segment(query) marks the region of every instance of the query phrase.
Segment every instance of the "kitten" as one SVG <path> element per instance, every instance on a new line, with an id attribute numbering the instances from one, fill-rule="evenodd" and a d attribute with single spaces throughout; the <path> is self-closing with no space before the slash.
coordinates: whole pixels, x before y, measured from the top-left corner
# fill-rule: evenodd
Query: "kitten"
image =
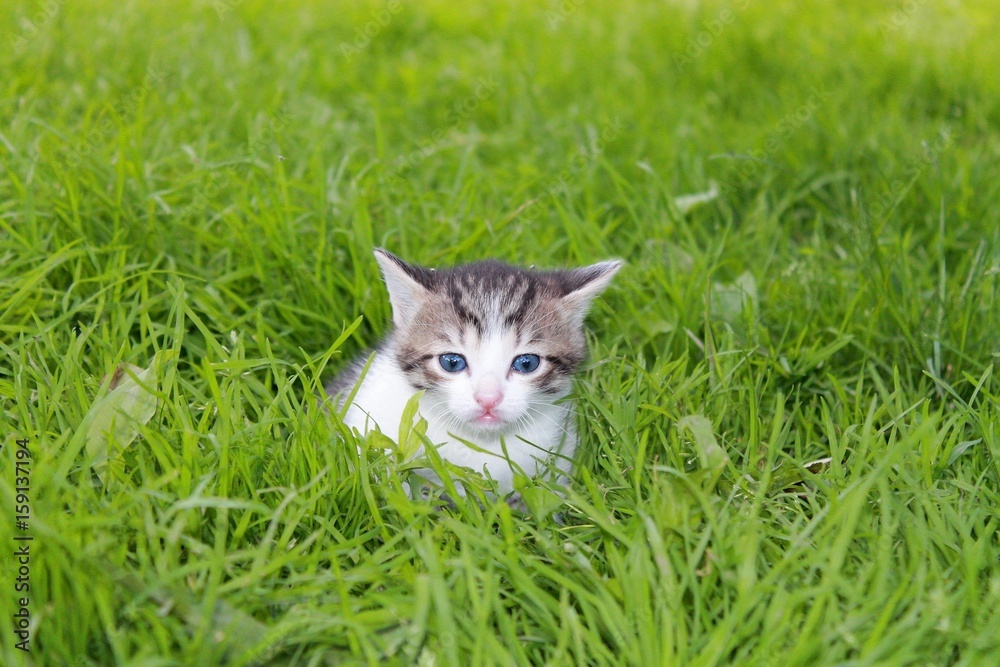
<path id="1" fill-rule="evenodd" d="M 584 317 L 591 302 L 608 284 L 621 265 L 616 259 L 573 270 L 540 271 L 515 267 L 496 261 L 484 261 L 439 271 L 409 264 L 381 248 L 374 251 L 389 293 L 394 328 L 377 349 L 373 361 L 346 414 L 345 423 L 363 433 L 375 428 L 395 439 L 405 404 L 417 391 L 424 390 L 419 411 L 428 423 L 426 434 L 444 460 L 481 472 L 487 471 L 503 494 L 512 491 L 515 471 L 534 477 L 551 461 L 567 477 L 577 443 L 572 405 L 566 398 L 571 389 L 571 377 L 585 357 Z M 343 400 L 358 380 L 366 359 L 360 359 L 326 387 L 329 394 Z"/>

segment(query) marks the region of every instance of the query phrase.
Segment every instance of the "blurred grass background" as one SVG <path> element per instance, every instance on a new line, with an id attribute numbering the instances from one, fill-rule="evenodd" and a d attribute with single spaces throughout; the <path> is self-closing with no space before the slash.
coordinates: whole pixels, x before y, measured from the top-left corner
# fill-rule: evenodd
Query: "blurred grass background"
<path id="1" fill-rule="evenodd" d="M 628 2 L 339 3 L 226 1 L 161 4 L 52 1 L 0 5 L 0 301 L 0 399 L 4 408 L 1 544 L 14 545 L 14 438 L 29 437 L 32 449 L 32 652 L 24 655 L 11 631 L 0 633 L 3 664 L 692 664 L 989 664 L 998 658 L 998 390 L 992 371 L 1000 350 L 1000 265 L 998 3 Z M 390 312 L 370 251 L 374 244 L 430 266 L 490 257 L 551 267 L 620 256 L 629 264 L 592 313 L 593 353 L 579 390 L 584 447 L 561 527 L 540 489 L 526 521 L 490 500 L 445 511 L 405 500 L 392 485 L 399 463 L 372 450 L 360 458 L 335 416 L 314 409 L 322 381 L 385 332 Z M 126 362 L 145 369 L 159 350 L 158 409 L 112 475 L 94 478 L 85 427 L 109 375 Z M 715 190 L 719 197 L 688 209 L 678 197 Z M 715 443 L 729 460 L 720 472 L 705 467 Z M 1 616 L 11 619 L 18 597 L 0 592 Z M 17 568 L 4 547 L 4 572 Z"/>

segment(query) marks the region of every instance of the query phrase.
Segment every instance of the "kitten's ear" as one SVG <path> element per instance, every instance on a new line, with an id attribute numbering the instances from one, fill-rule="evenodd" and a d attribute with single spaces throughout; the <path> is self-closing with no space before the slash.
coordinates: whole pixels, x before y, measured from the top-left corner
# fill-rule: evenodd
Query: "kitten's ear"
<path id="1" fill-rule="evenodd" d="M 566 292 L 562 300 L 578 319 L 582 321 L 593 299 L 605 289 L 613 277 L 624 263 L 620 260 L 608 260 L 588 266 L 570 270 L 563 273 L 562 278 L 562 283 Z"/>
<path id="2" fill-rule="evenodd" d="M 379 264 L 389 294 L 394 324 L 398 329 L 413 318 L 428 294 L 432 279 L 429 270 L 409 264 L 382 248 L 375 248 L 374 255 Z"/>

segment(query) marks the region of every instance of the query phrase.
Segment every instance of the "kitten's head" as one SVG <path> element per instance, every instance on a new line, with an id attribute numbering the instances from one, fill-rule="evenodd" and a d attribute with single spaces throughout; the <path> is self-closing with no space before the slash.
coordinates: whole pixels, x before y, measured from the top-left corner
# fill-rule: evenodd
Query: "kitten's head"
<path id="1" fill-rule="evenodd" d="M 571 387 L 571 376 L 585 356 L 584 316 L 593 298 L 605 288 L 622 263 L 616 260 L 570 270 L 540 271 L 515 267 L 496 261 L 486 261 L 439 271 L 409 264 L 379 248 L 375 252 L 389 292 L 394 324 L 391 345 L 398 367 L 413 387 L 425 390 L 429 405 L 452 422 L 448 428 L 474 433 L 503 432 L 539 417 L 539 404 L 550 404 L 567 394 Z"/>

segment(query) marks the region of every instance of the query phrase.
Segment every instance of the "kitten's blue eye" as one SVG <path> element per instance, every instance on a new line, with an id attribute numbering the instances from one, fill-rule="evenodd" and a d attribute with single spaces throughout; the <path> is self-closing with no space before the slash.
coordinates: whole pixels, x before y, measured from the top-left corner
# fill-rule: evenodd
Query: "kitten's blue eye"
<path id="1" fill-rule="evenodd" d="M 538 368 L 540 361 L 539 356 L 534 354 L 524 354 L 515 358 L 512 364 L 512 369 L 518 372 L 525 373 L 530 373 L 534 371 Z"/>
<path id="2" fill-rule="evenodd" d="M 461 355 L 453 353 L 448 353 L 440 355 L 439 360 L 440 364 L 443 369 L 448 372 L 453 373 L 459 372 L 465 369 L 467 365 L 465 358 Z"/>

